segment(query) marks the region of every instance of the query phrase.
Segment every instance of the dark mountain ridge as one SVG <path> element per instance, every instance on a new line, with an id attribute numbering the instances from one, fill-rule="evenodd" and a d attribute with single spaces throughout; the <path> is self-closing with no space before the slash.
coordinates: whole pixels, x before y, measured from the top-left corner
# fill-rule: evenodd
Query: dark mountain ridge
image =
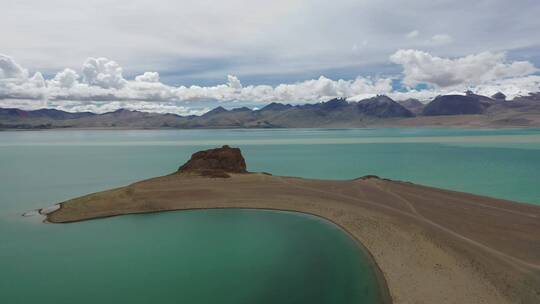
<path id="1" fill-rule="evenodd" d="M 450 95 L 438 96 L 426 105 L 414 99 L 398 102 L 384 95 L 380 95 L 358 101 L 348 101 L 343 98 L 337 98 L 321 103 L 297 105 L 271 103 L 260 109 L 254 110 L 244 107 L 229 110 L 219 106 L 199 116 L 183 116 L 171 114 L 150 113 L 123 109 L 101 114 L 86 112 L 73 113 L 52 109 L 42 109 L 29 111 L 10 108 L 0 108 L 0 128 L 5 129 L 85 128 L 148 128 L 152 129 L 165 128 L 265 128 L 326 127 L 360 127 L 384 125 L 394 125 L 404 123 L 411 126 L 431 124 L 438 125 L 437 117 L 479 115 L 510 126 L 518 121 L 521 126 L 527 121 L 536 120 L 536 116 L 540 116 L 540 94 L 532 94 L 509 101 L 502 99 L 501 94 L 492 98 L 467 92 L 467 95 Z M 435 117 L 427 121 L 423 118 Z"/>
<path id="2" fill-rule="evenodd" d="M 482 114 L 489 105 L 483 102 L 479 99 L 472 96 L 464 95 L 447 95 L 443 96 L 437 96 L 434 100 L 424 107 L 422 114 L 426 116 L 452 115 L 471 114 Z"/>
<path id="3" fill-rule="evenodd" d="M 421 113 L 425 105 L 417 99 L 411 98 L 408 99 L 399 101 L 397 102 L 410 111 L 415 115 L 417 115 Z"/>
<path id="4" fill-rule="evenodd" d="M 369 116 L 374 116 L 379 118 L 400 117 L 412 117 L 415 115 L 413 113 L 402 105 L 396 102 L 390 98 L 384 95 L 380 95 L 378 96 L 362 100 L 357 103 L 358 110 L 363 113 Z"/>

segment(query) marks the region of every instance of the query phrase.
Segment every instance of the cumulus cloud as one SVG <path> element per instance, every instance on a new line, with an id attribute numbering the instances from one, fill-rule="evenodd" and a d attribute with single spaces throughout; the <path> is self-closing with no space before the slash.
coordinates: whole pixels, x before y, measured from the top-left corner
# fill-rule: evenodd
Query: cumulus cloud
<path id="1" fill-rule="evenodd" d="M 40 72 L 36 72 L 28 81 L 30 85 L 36 88 L 44 88 L 46 87 L 45 80 L 43 76 Z"/>
<path id="2" fill-rule="evenodd" d="M 429 88 L 421 90 L 409 89 L 404 92 L 394 90 L 393 83 L 401 77 L 373 78 L 363 77 L 347 80 L 335 80 L 322 76 L 318 78 L 287 84 L 271 85 L 243 85 L 239 78 L 229 74 L 222 84 L 211 86 L 172 86 L 160 82 L 160 75 L 156 72 L 145 72 L 131 80 L 123 78 L 122 69 L 115 61 L 104 58 L 90 58 L 84 62 L 80 71 L 66 68 L 47 80 L 38 71 L 30 77 L 28 71 L 19 65 L 11 57 L 0 55 L 0 106 L 22 106 L 26 108 L 49 107 L 73 111 L 86 111 L 101 112 L 123 108 L 155 112 L 168 112 L 180 114 L 196 114 L 207 109 L 200 106 L 193 106 L 196 102 L 201 105 L 212 103 L 249 103 L 253 105 L 257 103 L 282 102 L 293 103 L 318 102 L 337 97 L 346 97 L 354 101 L 379 94 L 386 94 L 396 99 L 415 98 L 425 100 L 439 94 L 460 93 L 467 89 L 490 95 L 498 91 L 504 92 L 509 98 L 539 90 L 540 76 L 529 75 L 537 70 L 530 62 L 507 62 L 503 54 L 484 53 L 453 59 L 435 57 L 428 53 L 415 50 L 400 50 L 391 56 L 391 61 L 403 66 L 402 82 L 406 85 L 429 84 Z"/>
<path id="3" fill-rule="evenodd" d="M 56 87 L 67 88 L 71 88 L 77 84 L 78 84 L 78 80 L 80 76 L 78 75 L 76 71 L 75 71 L 71 69 L 67 68 L 62 71 L 56 74 L 54 78 L 48 82 L 49 86 Z"/>
<path id="4" fill-rule="evenodd" d="M 410 50 L 400 50 L 393 54 L 389 59 L 394 63 L 402 65 L 404 74 L 403 83 L 409 86 L 415 86 L 419 84 L 427 84 L 443 88 L 457 86 L 473 86 L 503 79 L 527 76 L 538 71 L 532 63 L 525 61 L 506 62 L 505 53 L 496 53 L 486 52 L 453 59 L 434 56 L 426 52 L 408 49 Z"/>
<path id="5" fill-rule="evenodd" d="M 122 69 L 115 61 L 104 58 L 88 58 L 83 65 L 82 72 L 83 78 L 86 83 L 104 88 L 113 88 L 117 89 L 121 88 L 125 85 L 126 81 L 122 75 Z"/>
<path id="6" fill-rule="evenodd" d="M 135 81 L 140 82 L 149 82 L 156 83 L 160 81 L 159 74 L 160 73 L 154 72 L 145 72 L 144 74 L 136 76 L 135 79 Z"/>
<path id="7" fill-rule="evenodd" d="M 351 80 L 333 80 L 322 76 L 318 78 L 290 84 L 281 84 L 276 86 L 262 85 L 254 85 L 244 86 L 237 76 L 227 75 L 226 83 L 213 86 L 171 86 L 161 83 L 158 72 L 146 72 L 132 80 L 125 79 L 122 74 L 122 68 L 115 61 L 104 58 L 89 58 L 83 63 L 80 74 L 75 70 L 67 68 L 59 72 L 51 79 L 45 80 L 39 72 L 29 78 L 27 72 L 10 57 L 3 56 L 2 75 L 10 76 L 0 80 L 0 99 L 9 100 L 13 105 L 13 100 L 39 100 L 57 108 L 67 107 L 71 110 L 81 110 L 102 111 L 121 106 L 132 109 L 138 104 L 138 109 L 158 112 L 162 110 L 185 113 L 190 113 L 182 106 L 173 111 L 174 104 L 199 101 L 264 103 L 265 102 L 316 102 L 336 97 L 362 96 L 389 93 L 392 89 L 392 78 L 373 79 L 361 77 Z"/>
<path id="8" fill-rule="evenodd" d="M 278 100 L 292 100 L 296 97 L 301 100 L 323 100 L 336 97 L 348 97 L 362 95 L 384 94 L 392 91 L 392 80 L 388 78 L 374 80 L 360 77 L 354 80 L 339 80 L 335 81 L 322 76 L 320 78 L 306 81 L 294 84 L 282 84 L 276 87 L 274 91 Z"/>
<path id="9" fill-rule="evenodd" d="M 10 57 L 6 55 L 0 54 L 0 99 L 10 98 L 23 99 L 42 99 L 46 97 L 46 83 L 44 77 L 40 72 L 36 72 L 33 76 L 29 77 L 28 70 L 23 68 Z"/>
<path id="10" fill-rule="evenodd" d="M 229 87 L 233 88 L 234 89 L 241 89 L 242 87 L 242 85 L 240 81 L 236 76 L 232 75 L 228 75 L 227 77 L 228 81 L 227 83 Z"/>
<path id="11" fill-rule="evenodd" d="M 26 78 L 28 74 L 27 70 L 24 69 L 19 65 L 10 57 L 6 55 L 0 54 L 0 79 L 13 78 Z"/>

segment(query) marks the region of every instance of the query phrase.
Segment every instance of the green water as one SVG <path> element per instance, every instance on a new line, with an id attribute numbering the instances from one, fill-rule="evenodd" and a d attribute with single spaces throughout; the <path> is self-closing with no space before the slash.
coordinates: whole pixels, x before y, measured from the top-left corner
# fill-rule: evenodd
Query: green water
<path id="1" fill-rule="evenodd" d="M 2 237 L 2 271 L 0 275 L 0 298 L 2 303 L 239 303 L 378 303 L 378 287 L 368 261 L 353 240 L 334 225 L 317 218 L 296 213 L 248 210 L 207 210 L 128 216 L 67 225 L 25 225 Z"/>
<path id="2" fill-rule="evenodd" d="M 377 284 L 367 258 L 350 238 L 335 226 L 317 218 L 291 213 L 245 210 L 224 210 L 181 212 L 120 217 L 66 225 L 45 225 L 36 217 L 21 218 L 21 212 L 49 205 L 73 197 L 172 172 L 196 151 L 224 144 L 240 146 L 246 158 L 249 170 L 270 172 L 274 174 L 329 179 L 347 179 L 369 174 L 536 204 L 540 204 L 540 187 L 537 176 L 540 171 L 540 130 L 373 129 L 313 130 L 289 130 L 92 131 L 0 132 L 0 303 L 316 303 L 376 303 Z"/>

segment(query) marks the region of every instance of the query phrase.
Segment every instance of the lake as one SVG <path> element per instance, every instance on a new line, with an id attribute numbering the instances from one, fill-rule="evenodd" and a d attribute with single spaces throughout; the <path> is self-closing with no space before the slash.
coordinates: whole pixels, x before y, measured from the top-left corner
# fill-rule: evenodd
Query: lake
<path id="1" fill-rule="evenodd" d="M 319 218 L 295 213 L 247 210 L 210 210 L 127 216 L 63 225 L 42 224 L 39 217 L 20 217 L 23 212 L 89 193 L 125 185 L 135 181 L 173 172 L 196 151 L 226 144 L 241 147 L 250 171 L 264 171 L 272 174 L 327 179 L 348 179 L 370 174 L 434 186 L 536 204 L 540 204 L 540 190 L 537 175 L 540 170 L 540 129 L 482 130 L 436 129 L 352 129 L 334 130 L 314 129 L 216 130 L 105 131 L 77 130 L 0 132 L 0 301 L 4 303 L 217 303 L 376 303 L 379 291 L 370 261 L 355 241 L 337 227 Z"/>

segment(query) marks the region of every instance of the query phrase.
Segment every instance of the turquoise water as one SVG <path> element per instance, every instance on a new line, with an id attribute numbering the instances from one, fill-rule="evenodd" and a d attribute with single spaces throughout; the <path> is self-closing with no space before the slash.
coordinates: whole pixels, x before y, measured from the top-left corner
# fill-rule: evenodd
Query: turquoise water
<path id="1" fill-rule="evenodd" d="M 337 227 L 321 219 L 296 213 L 248 210 L 206 210 L 129 216 L 64 225 L 18 225 L 16 231 L 2 231 L 1 243 L 0 303 L 79 303 L 84 304 L 107 303 L 269 303 L 379 303 L 378 286 L 369 262 L 354 241 Z"/>
<path id="2" fill-rule="evenodd" d="M 288 213 L 240 210 L 220 210 L 129 216 L 65 225 L 45 225 L 36 217 L 22 218 L 21 213 L 73 197 L 172 172 L 196 151 L 225 144 L 241 147 L 250 171 L 265 171 L 273 174 L 328 179 L 348 179 L 369 174 L 540 205 L 540 190 L 537 175 L 540 170 L 540 130 L 378 129 L 296 130 L 182 130 L 160 131 L 74 131 L 0 132 L 0 303 L 254 303 L 356 303 L 373 303 L 377 288 L 368 260 L 350 238 L 335 226 L 314 217 Z"/>
<path id="3" fill-rule="evenodd" d="M 371 174 L 444 188 L 531 203 L 540 204 L 540 190 L 537 174 L 540 170 L 540 129 L 484 130 L 437 129 L 352 129 L 336 130 L 280 129 L 276 130 L 198 130 L 144 131 L 52 131 L 30 132 L 0 132 L 0 198 L 3 202 L 0 211 L 19 211 L 25 208 L 35 208 L 79 195 L 124 185 L 142 179 L 167 174 L 174 171 L 196 151 L 225 144 L 241 146 L 250 171 L 265 171 L 273 174 L 328 179 L 348 179 Z"/>

